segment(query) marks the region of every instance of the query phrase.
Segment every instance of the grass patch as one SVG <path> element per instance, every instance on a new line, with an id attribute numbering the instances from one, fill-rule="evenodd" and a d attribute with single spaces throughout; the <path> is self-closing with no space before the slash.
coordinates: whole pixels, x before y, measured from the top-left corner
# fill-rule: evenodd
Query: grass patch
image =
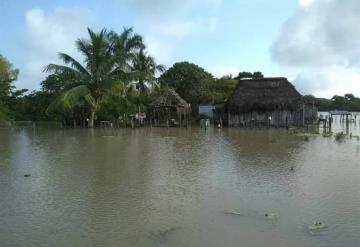
<path id="1" fill-rule="evenodd" d="M 317 128 L 303 128 L 299 127 L 295 128 L 296 127 L 292 127 L 290 128 L 289 129 L 289 133 L 294 135 L 296 136 L 305 137 L 309 137 L 318 136 L 319 134 L 319 129 Z"/>

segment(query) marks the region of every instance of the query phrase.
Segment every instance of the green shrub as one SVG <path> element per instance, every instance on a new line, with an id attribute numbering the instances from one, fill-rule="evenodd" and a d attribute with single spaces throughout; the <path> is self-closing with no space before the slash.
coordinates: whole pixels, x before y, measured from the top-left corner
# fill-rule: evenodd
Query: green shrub
<path id="1" fill-rule="evenodd" d="M 346 134 L 342 132 L 339 132 L 335 134 L 335 140 L 338 142 L 340 142 L 344 140 L 346 136 Z"/>

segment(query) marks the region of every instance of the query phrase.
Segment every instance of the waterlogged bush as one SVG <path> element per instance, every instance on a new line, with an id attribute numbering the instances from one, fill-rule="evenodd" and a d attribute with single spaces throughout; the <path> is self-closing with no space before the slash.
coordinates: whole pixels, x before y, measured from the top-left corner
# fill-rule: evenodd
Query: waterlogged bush
<path id="1" fill-rule="evenodd" d="M 332 136 L 332 133 L 328 132 L 329 133 L 323 133 L 323 137 L 328 138 Z"/>
<path id="2" fill-rule="evenodd" d="M 12 126 L 10 125 L 12 124 L 8 121 L 0 118 L 0 128 L 4 128 Z"/>
<path id="3" fill-rule="evenodd" d="M 337 133 L 335 135 L 335 139 L 337 142 L 341 142 L 344 141 L 344 140 L 346 136 L 346 134 L 342 132 Z"/>

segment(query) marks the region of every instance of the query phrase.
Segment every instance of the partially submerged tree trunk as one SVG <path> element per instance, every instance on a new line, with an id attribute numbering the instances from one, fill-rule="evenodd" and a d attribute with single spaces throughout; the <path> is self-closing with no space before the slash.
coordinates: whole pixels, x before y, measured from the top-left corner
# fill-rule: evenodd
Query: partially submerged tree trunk
<path id="1" fill-rule="evenodd" d="M 91 112 L 89 123 L 89 128 L 93 128 L 94 126 L 95 112 L 93 109 Z"/>
<path id="2" fill-rule="evenodd" d="M 93 103 L 90 108 L 91 110 L 90 118 L 89 123 L 89 128 L 94 128 L 95 115 L 98 109 L 98 106 L 101 104 L 95 99 L 93 102 Z"/>

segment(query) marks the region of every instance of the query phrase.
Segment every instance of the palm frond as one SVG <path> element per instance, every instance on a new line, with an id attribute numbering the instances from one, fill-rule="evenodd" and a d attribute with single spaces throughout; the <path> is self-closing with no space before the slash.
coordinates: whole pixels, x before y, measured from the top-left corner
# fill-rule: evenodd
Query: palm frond
<path id="1" fill-rule="evenodd" d="M 90 76 L 89 72 L 77 61 L 69 55 L 64 53 L 59 53 L 59 58 L 63 60 L 65 64 L 70 64 L 72 68 L 76 69 L 78 71 L 83 74 L 87 76 Z"/>
<path id="2" fill-rule="evenodd" d="M 62 95 L 59 96 L 53 100 L 47 108 L 45 112 L 48 115 L 52 115 L 50 114 L 55 113 L 63 110 L 64 108 L 63 102 L 62 98 L 63 99 Z"/>
<path id="3" fill-rule="evenodd" d="M 162 64 L 156 66 L 157 73 L 158 72 L 162 73 L 166 70 L 166 66 L 164 65 L 160 65 Z"/>
<path id="4" fill-rule="evenodd" d="M 90 91 L 88 87 L 84 85 L 80 85 L 80 86 L 75 87 L 63 93 L 62 98 L 63 104 L 65 108 L 71 109 L 83 99 L 84 99 L 90 103 L 91 103 L 88 98 L 92 96 L 90 96 Z"/>
<path id="5" fill-rule="evenodd" d="M 79 50 L 85 57 L 85 59 L 91 57 L 91 45 L 88 40 L 82 39 L 78 39 L 76 42 L 76 46 L 77 50 Z"/>

